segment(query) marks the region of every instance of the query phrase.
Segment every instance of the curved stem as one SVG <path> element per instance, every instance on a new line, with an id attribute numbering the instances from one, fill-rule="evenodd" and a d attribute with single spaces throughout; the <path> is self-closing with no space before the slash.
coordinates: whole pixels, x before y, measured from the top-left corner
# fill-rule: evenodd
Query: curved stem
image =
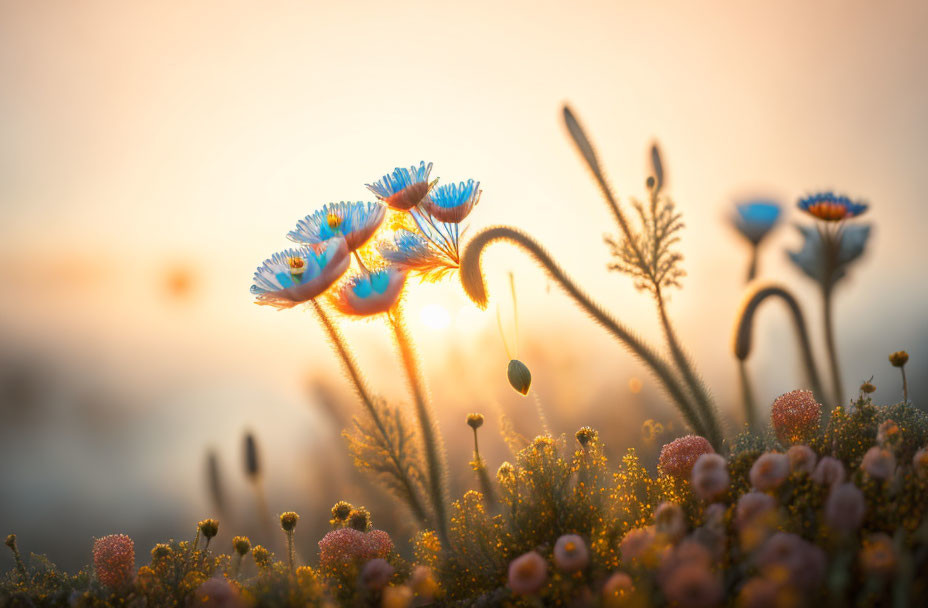
<path id="1" fill-rule="evenodd" d="M 787 304 L 792 316 L 797 338 L 807 373 L 809 385 L 817 400 L 824 404 L 826 399 L 811 349 L 811 345 L 803 314 L 795 297 L 785 288 L 775 285 L 761 285 L 754 288 L 749 294 L 743 305 L 739 316 L 735 334 L 734 353 L 738 360 L 744 363 L 750 354 L 752 345 L 752 333 L 755 315 L 761 304 L 769 298 L 774 297 L 780 298 Z"/>
<path id="2" fill-rule="evenodd" d="M 471 239 L 462 257 L 461 278 L 465 290 L 474 302 L 484 308 L 487 304 L 486 288 L 480 262 L 483 250 L 493 241 L 506 240 L 521 247 L 532 256 L 581 308 L 647 365 L 676 404 L 685 420 L 696 433 L 705 435 L 703 425 L 678 379 L 668 363 L 637 336 L 590 299 L 564 272 L 544 249 L 529 236 L 516 229 L 504 226 L 486 228 Z"/>
<path id="3" fill-rule="evenodd" d="M 428 467 L 429 491 L 435 515 L 437 531 L 442 541 L 443 545 L 447 546 L 447 509 L 446 466 L 444 460 L 443 443 L 426 399 L 414 347 L 402 320 L 400 307 L 397 307 L 388 317 L 390 324 L 393 328 L 398 348 L 414 400 Z"/>
<path id="4" fill-rule="evenodd" d="M 721 445 L 722 439 L 722 434 L 715 406 L 704 383 L 695 371 L 689 359 L 681 347 L 677 338 L 666 310 L 665 302 L 659 289 L 655 290 L 655 295 L 666 340 L 674 361 L 684 380 L 689 386 L 704 424 L 710 442 L 715 446 Z"/>
<path id="5" fill-rule="evenodd" d="M 830 363 L 834 396 L 838 404 L 843 404 L 844 400 L 836 345 L 833 326 L 832 303 L 832 295 L 833 289 L 829 286 L 823 287 L 823 318 L 826 344 Z"/>
<path id="6" fill-rule="evenodd" d="M 359 370 L 353 356 L 339 330 L 328 316 L 320 303 L 315 300 L 311 300 L 316 313 L 344 367 L 363 405 L 375 423 L 377 429 L 383 438 L 385 446 L 391 446 L 388 432 L 379 411 L 376 407 Z M 394 450 L 390 449 L 390 457 L 395 469 L 402 472 L 401 480 L 407 500 L 408 505 L 414 516 L 421 524 L 427 523 L 428 518 L 419 498 L 414 485 L 407 475 L 399 457 Z"/>

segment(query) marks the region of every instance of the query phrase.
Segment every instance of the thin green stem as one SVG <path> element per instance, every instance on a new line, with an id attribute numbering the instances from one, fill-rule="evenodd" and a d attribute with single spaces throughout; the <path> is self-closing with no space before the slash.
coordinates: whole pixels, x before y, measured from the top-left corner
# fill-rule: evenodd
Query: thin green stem
<path id="1" fill-rule="evenodd" d="M 239 575 L 243 559 L 243 555 L 236 552 L 233 558 L 233 567 L 232 576 L 233 580 L 237 580 Z"/>
<path id="2" fill-rule="evenodd" d="M 710 443 L 717 447 L 721 445 L 723 437 L 715 406 L 704 383 L 695 371 L 689 359 L 680 344 L 666 310 L 666 306 L 660 289 L 656 286 L 654 292 L 666 340 L 673 359 L 684 380 L 689 386 L 704 424 Z"/>
<path id="3" fill-rule="evenodd" d="M 482 458 L 479 452 L 477 428 L 473 428 L 474 440 L 474 468 L 477 474 L 486 505 L 491 508 L 495 507 L 496 503 L 495 491 L 487 470 L 486 463 Z"/>
<path id="4" fill-rule="evenodd" d="M 751 384 L 745 361 L 740 359 L 738 363 L 739 371 L 739 375 L 746 422 L 749 429 L 753 431 L 757 431 L 757 417 L 755 401 Z"/>
<path id="5" fill-rule="evenodd" d="M 21 577 L 24 584 L 27 582 L 27 571 L 19 550 L 14 535 L 10 535 L 7 540 L 7 545 L 11 550 L 13 554 L 17 569 Z"/>
<path id="6" fill-rule="evenodd" d="M 286 531 L 288 550 L 288 559 L 289 569 L 291 574 L 295 573 L 295 562 L 294 539 L 294 534 L 293 530 Z"/>
<path id="7" fill-rule="evenodd" d="M 829 286 L 825 286 L 823 290 L 823 318 L 826 344 L 831 370 L 833 389 L 833 393 L 838 404 L 843 404 L 844 400 L 840 370 L 833 326 L 832 301 L 832 297 L 833 289 Z"/>
<path id="8" fill-rule="evenodd" d="M 377 408 L 351 352 L 341 333 L 318 301 L 311 300 L 315 311 L 362 403 L 375 424 L 384 441 L 384 446 L 389 446 L 390 458 L 396 471 L 401 472 L 401 480 L 407 504 L 415 517 L 421 524 L 427 523 L 428 518 L 419 498 L 418 491 L 401 462 L 400 457 L 393 448 L 385 424 Z"/>
<path id="9" fill-rule="evenodd" d="M 486 287 L 481 266 L 481 254 L 488 245 L 497 240 L 506 240 L 522 248 L 542 266 L 553 280 L 590 316 L 646 364 L 676 405 L 689 426 L 698 434 L 705 435 L 704 427 L 685 390 L 669 364 L 640 338 L 610 315 L 598 304 L 592 301 L 573 281 L 535 240 L 519 230 L 504 225 L 485 229 L 471 239 L 462 257 L 461 274 L 462 283 L 469 296 L 478 306 L 487 307 Z"/>
<path id="10" fill-rule="evenodd" d="M 414 401 L 428 467 L 429 491 L 436 521 L 437 531 L 443 544 L 447 547 L 447 478 L 442 437 L 433 419 L 431 411 L 426 399 L 414 346 L 402 320 L 401 310 L 398 306 L 388 317 L 389 323 L 393 329 L 400 355 Z"/>
<path id="11" fill-rule="evenodd" d="M 747 282 L 750 282 L 756 278 L 758 269 L 758 258 L 759 246 L 752 243 L 751 250 L 750 258 L 750 262 L 747 275 Z"/>
<path id="12" fill-rule="evenodd" d="M 902 375 L 903 389 L 904 399 L 903 403 L 908 403 L 908 396 L 907 381 L 905 372 L 904 365 L 900 367 L 900 369 Z"/>

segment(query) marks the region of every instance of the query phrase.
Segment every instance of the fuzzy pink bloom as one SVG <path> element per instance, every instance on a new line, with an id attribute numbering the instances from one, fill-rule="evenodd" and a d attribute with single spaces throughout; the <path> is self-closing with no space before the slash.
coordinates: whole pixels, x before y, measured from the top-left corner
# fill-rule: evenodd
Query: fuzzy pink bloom
<path id="1" fill-rule="evenodd" d="M 755 491 L 751 491 L 746 493 L 739 498 L 736 509 L 735 516 L 735 525 L 740 529 L 752 524 L 760 518 L 774 511 L 776 507 L 776 502 L 774 498 L 766 494 Z"/>
<path id="2" fill-rule="evenodd" d="M 771 420 L 775 433 L 782 444 L 788 445 L 806 440 L 815 434 L 819 426 L 822 406 L 815 399 L 812 392 L 807 390 L 795 390 L 778 397 L 774 402 L 771 409 Z"/>
<path id="3" fill-rule="evenodd" d="M 892 538 L 883 533 L 877 533 L 869 536 L 864 542 L 859 555 L 861 567 L 867 574 L 873 574 L 881 576 L 889 576 L 895 571 L 898 561 Z"/>
<path id="4" fill-rule="evenodd" d="M 358 561 L 365 561 L 378 558 L 386 558 L 393 549 L 393 544 L 388 534 L 380 530 L 373 530 L 369 532 L 363 532 L 350 528 L 342 528 L 328 533 L 318 543 L 320 550 L 320 563 L 323 568 L 335 568 L 348 563 Z"/>
<path id="5" fill-rule="evenodd" d="M 801 472 L 810 475 L 814 472 L 817 458 L 816 454 L 809 446 L 796 444 L 790 447 L 787 451 L 791 472 Z"/>
<path id="6" fill-rule="evenodd" d="M 743 608 L 781 608 L 785 606 L 794 606 L 801 605 L 800 600 L 792 588 L 777 581 L 762 577 L 754 577 L 743 586 L 738 596 L 737 605 Z"/>
<path id="7" fill-rule="evenodd" d="M 758 457 L 751 469 L 749 475 L 750 480 L 754 488 L 763 492 L 775 489 L 781 485 L 789 475 L 790 471 L 790 465 L 789 458 L 784 454 L 771 452 L 767 452 Z"/>
<path id="8" fill-rule="evenodd" d="M 662 586 L 665 596 L 671 605 L 683 608 L 708 608 L 716 606 L 720 603 L 723 597 L 723 588 L 722 583 L 717 574 L 713 573 L 708 566 L 695 562 L 687 562 L 676 568 L 667 577 Z"/>
<path id="9" fill-rule="evenodd" d="M 367 588 L 374 591 L 381 590 L 389 584 L 390 579 L 396 570 L 384 559 L 378 557 L 367 562 L 362 569 L 360 576 L 362 584 Z"/>
<path id="10" fill-rule="evenodd" d="M 120 587 L 130 582 L 133 578 L 135 558 L 134 549 L 134 543 L 130 537 L 124 534 L 107 535 L 94 541 L 93 552 L 93 560 L 97 578 L 103 584 L 112 588 Z"/>
<path id="11" fill-rule="evenodd" d="M 824 456 L 818 463 L 812 475 L 812 480 L 818 484 L 830 486 L 844 481 L 845 475 L 845 471 L 843 463 L 839 460 L 830 456 Z"/>
<path id="12" fill-rule="evenodd" d="M 623 572 L 616 572 L 607 579 L 602 590 L 606 606 L 611 606 L 617 601 L 625 600 L 634 590 L 634 584 L 632 578 L 627 574 Z"/>
<path id="13" fill-rule="evenodd" d="M 659 533 L 664 535 L 672 542 L 677 542 L 686 534 L 687 528 L 686 518 L 681 507 L 677 504 L 670 502 L 664 502 L 658 505 L 654 515 L 655 523 L 655 530 Z"/>
<path id="14" fill-rule="evenodd" d="M 703 454 L 714 453 L 714 450 L 708 440 L 700 436 L 688 435 L 676 439 L 662 447 L 659 459 L 659 468 L 663 472 L 679 479 L 689 479 L 693 467 L 697 459 Z"/>
<path id="15" fill-rule="evenodd" d="M 705 500 L 712 500 L 725 492 L 728 488 L 730 482 L 726 459 L 717 454 L 702 454 L 697 459 L 692 470 L 691 485 L 695 494 Z"/>
<path id="16" fill-rule="evenodd" d="M 589 563 L 589 552 L 583 538 L 577 535 L 571 534 L 561 536 L 556 542 L 553 552 L 553 560 L 555 565 L 561 570 L 565 572 L 574 572 L 585 568 Z"/>
<path id="17" fill-rule="evenodd" d="M 875 446 L 866 452 L 861 463 L 861 468 L 872 478 L 884 480 L 892 476 L 896 465 L 894 455 L 887 449 Z"/>
<path id="18" fill-rule="evenodd" d="M 621 557 L 624 562 L 629 562 L 641 559 L 653 545 L 655 540 L 655 530 L 653 526 L 634 529 L 628 531 L 621 541 L 619 546 Z"/>
<path id="19" fill-rule="evenodd" d="M 828 525 L 838 530 L 849 532 L 857 529 L 863 521 L 866 509 L 865 499 L 862 492 L 852 483 L 843 483 L 833 486 L 825 503 L 825 520 Z"/>
<path id="20" fill-rule="evenodd" d="M 708 548 L 702 543 L 692 537 L 683 540 L 683 541 L 672 550 L 667 552 L 663 557 L 660 565 L 659 574 L 660 579 L 665 580 L 678 568 L 686 564 L 695 564 L 710 568 L 712 563 L 712 554 Z"/>
<path id="21" fill-rule="evenodd" d="M 214 577 L 209 579 L 200 585 L 195 592 L 196 602 L 196 606 L 208 608 L 244 608 L 245 603 L 241 596 L 240 592 L 227 580 L 221 577 Z"/>
<path id="22" fill-rule="evenodd" d="M 822 549 L 806 541 L 794 534 L 782 532 L 777 532 L 768 539 L 757 553 L 756 560 L 758 567 L 773 579 L 780 579 L 784 578 L 797 587 L 806 590 L 812 589 L 821 583 L 825 573 L 826 565 L 826 558 Z"/>
<path id="23" fill-rule="evenodd" d="M 920 479 L 924 479 L 928 478 L 928 449 L 924 448 L 920 448 L 913 456 L 912 465 L 917 475 Z"/>
<path id="24" fill-rule="evenodd" d="M 542 556 L 534 550 L 515 559 L 510 563 L 508 571 L 508 584 L 514 593 L 521 595 L 530 595 L 538 592 L 547 581 L 547 564 Z"/>

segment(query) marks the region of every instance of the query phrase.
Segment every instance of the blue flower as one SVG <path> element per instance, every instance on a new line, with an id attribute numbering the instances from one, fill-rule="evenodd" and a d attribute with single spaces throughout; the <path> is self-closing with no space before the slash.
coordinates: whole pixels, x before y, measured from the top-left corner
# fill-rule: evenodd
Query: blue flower
<path id="1" fill-rule="evenodd" d="M 258 304 L 269 305 L 282 309 L 289 308 L 319 296 L 344 274 L 348 267 L 350 259 L 347 243 L 343 238 L 331 239 L 325 243 L 287 250 L 275 254 L 267 260 L 256 270 L 250 290 L 256 297 Z"/>
<path id="2" fill-rule="evenodd" d="M 366 316 L 391 311 L 398 301 L 404 286 L 407 274 L 405 270 L 392 266 L 381 269 L 364 273 L 351 278 L 342 285 L 333 298 L 335 306 L 343 313 L 356 316 Z"/>
<path id="3" fill-rule="evenodd" d="M 736 205 L 736 213 L 732 221 L 739 232 L 755 245 L 759 244 L 778 222 L 781 212 L 781 206 L 772 200 L 755 200 Z"/>
<path id="4" fill-rule="evenodd" d="M 317 244 L 338 236 L 344 237 L 350 251 L 355 251 L 366 243 L 375 233 L 385 217 L 386 209 L 380 202 L 340 202 L 328 204 L 298 222 L 296 228 L 287 235 L 290 240 L 303 244 Z"/>
<path id="5" fill-rule="evenodd" d="M 394 233 L 392 242 L 380 243 L 379 250 L 381 256 L 388 262 L 400 268 L 417 272 L 424 278 L 437 279 L 447 272 L 456 268 L 458 264 L 423 235 L 403 229 L 399 229 Z"/>
<path id="6" fill-rule="evenodd" d="M 470 178 L 466 183 L 462 181 L 458 184 L 447 184 L 434 188 L 423 202 L 424 209 L 441 222 L 452 223 L 460 223 L 470 212 L 478 202 L 481 194 L 479 183 Z"/>
<path id="7" fill-rule="evenodd" d="M 800 199 L 797 206 L 802 210 L 824 221 L 838 221 L 858 216 L 864 213 L 868 208 L 867 204 L 852 201 L 848 196 L 837 195 L 830 191 L 816 194 Z"/>
<path id="8" fill-rule="evenodd" d="M 408 169 L 404 168 L 396 168 L 392 174 L 384 175 L 382 179 L 373 184 L 367 184 L 367 188 L 392 208 L 403 211 L 416 207 L 427 195 L 432 185 L 429 181 L 429 174 L 432 168 L 432 162 L 427 164 L 421 160 L 419 167 L 412 166 Z"/>
<path id="9" fill-rule="evenodd" d="M 846 275 L 848 267 L 863 254 L 871 229 L 870 225 L 847 225 L 836 234 L 824 233 L 813 227 L 797 226 L 804 239 L 802 246 L 798 252 L 787 252 L 792 262 L 808 276 L 828 288 L 832 286 Z M 832 246 L 831 239 L 838 245 Z"/>

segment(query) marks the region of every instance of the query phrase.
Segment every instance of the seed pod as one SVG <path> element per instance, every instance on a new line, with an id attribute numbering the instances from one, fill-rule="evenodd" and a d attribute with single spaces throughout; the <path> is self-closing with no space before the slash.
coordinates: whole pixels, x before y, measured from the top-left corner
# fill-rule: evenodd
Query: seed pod
<path id="1" fill-rule="evenodd" d="M 523 395 L 527 395 L 531 384 L 531 373 L 525 364 L 515 358 L 509 361 L 508 370 L 508 379 L 512 387 Z"/>

